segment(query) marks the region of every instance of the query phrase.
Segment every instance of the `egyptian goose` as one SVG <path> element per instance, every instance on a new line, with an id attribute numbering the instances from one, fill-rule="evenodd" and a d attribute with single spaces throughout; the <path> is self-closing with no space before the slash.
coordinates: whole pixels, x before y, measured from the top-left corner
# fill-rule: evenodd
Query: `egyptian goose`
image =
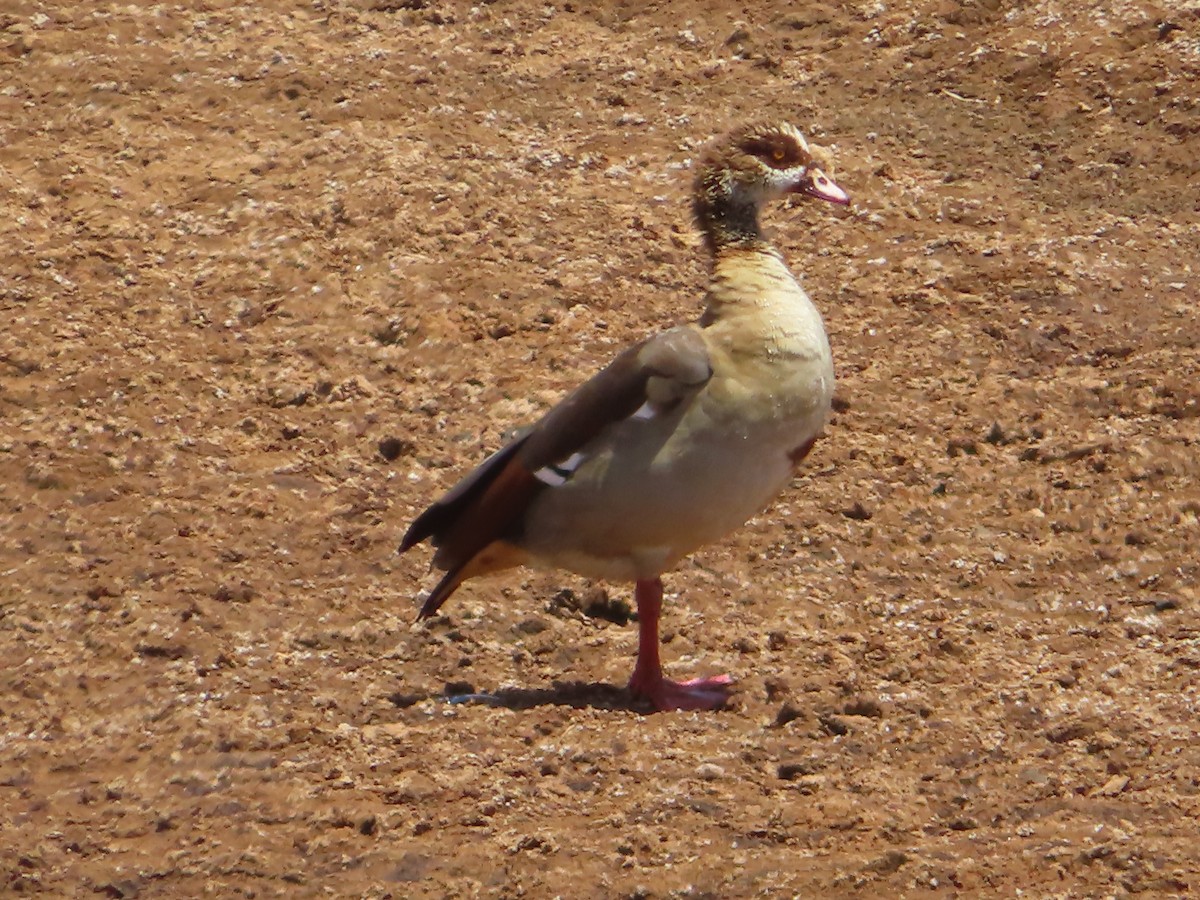
<path id="1" fill-rule="evenodd" d="M 788 123 L 741 127 L 710 145 L 697 162 L 692 209 L 713 262 L 705 309 L 698 322 L 673 328 L 632 345 L 418 516 L 402 539 L 400 553 L 429 538 L 437 549 L 432 564 L 447 572 L 425 600 L 418 618 L 431 617 L 465 579 L 523 564 L 560 567 L 591 578 L 634 581 L 639 627 L 638 655 L 628 690 L 659 710 L 720 708 L 731 691 L 732 679 L 726 675 L 676 682 L 664 678 L 658 652 L 663 573 L 701 546 L 716 541 L 762 510 L 784 486 L 824 428 L 835 387 L 830 347 L 819 312 L 760 230 L 758 212 L 765 201 L 793 193 L 845 205 L 849 196 L 818 168 L 804 136 Z"/>

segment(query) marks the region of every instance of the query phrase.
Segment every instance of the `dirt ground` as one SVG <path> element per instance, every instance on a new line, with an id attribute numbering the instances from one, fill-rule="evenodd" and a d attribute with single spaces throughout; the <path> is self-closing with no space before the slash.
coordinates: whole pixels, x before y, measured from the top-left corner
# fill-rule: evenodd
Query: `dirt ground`
<path id="1" fill-rule="evenodd" d="M 16 2 L 0 16 L 0 895 L 134 897 L 1016 897 L 1182 896 L 1200 889 L 1200 388 L 1200 189 L 1200 5 L 1188 3 L 916 0 L 773 4 L 394 0 L 165 4 Z M 523 570 L 466 585 L 431 625 L 412 624 L 429 552 L 394 553 L 411 516 L 628 341 L 698 315 L 707 270 L 687 212 L 688 162 L 708 137 L 751 118 L 790 119 L 828 151 L 852 210 L 784 203 L 766 215 L 776 241 L 827 317 L 843 400 L 825 438 L 775 507 L 669 576 L 664 657 L 676 677 L 731 672 L 740 690 L 725 712 L 648 714 L 624 695 L 637 629 L 622 616 L 630 588 Z M 494 703 L 449 703 L 448 693 L 493 693 Z"/>

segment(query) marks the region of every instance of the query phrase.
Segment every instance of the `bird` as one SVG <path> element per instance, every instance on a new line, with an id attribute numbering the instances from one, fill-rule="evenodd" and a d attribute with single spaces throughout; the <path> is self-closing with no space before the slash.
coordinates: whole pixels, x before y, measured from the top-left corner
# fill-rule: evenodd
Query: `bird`
<path id="1" fill-rule="evenodd" d="M 824 172 L 802 132 L 788 122 L 752 122 L 708 143 L 695 162 L 691 206 L 710 261 L 709 283 L 699 319 L 658 332 L 632 345 L 478 466 L 413 520 L 399 547 L 400 554 L 429 539 L 435 549 L 431 564 L 445 573 L 425 598 L 417 619 L 432 617 L 465 580 L 521 565 L 563 569 L 592 579 L 633 582 L 639 632 L 636 659 L 627 691 L 656 710 L 714 710 L 725 706 L 735 687 L 728 674 L 673 681 L 663 675 L 659 634 L 664 575 L 691 553 L 726 536 L 767 507 L 787 484 L 826 426 L 835 387 L 834 363 L 822 316 L 762 230 L 759 212 L 766 203 L 792 194 L 847 207 L 850 196 Z"/>

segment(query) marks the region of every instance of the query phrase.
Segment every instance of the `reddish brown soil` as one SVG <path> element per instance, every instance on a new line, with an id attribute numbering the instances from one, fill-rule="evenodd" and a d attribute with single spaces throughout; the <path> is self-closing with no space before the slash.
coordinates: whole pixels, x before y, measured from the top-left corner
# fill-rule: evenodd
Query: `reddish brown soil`
<path id="1" fill-rule="evenodd" d="M 1197 3 L 907 0 L 814 4 L 455 2 L 72 4 L 28 0 L 0 14 L 0 659 L 0 893 L 95 896 L 647 897 L 1180 896 L 1200 889 L 1200 561 L 1200 327 L 1196 319 L 1200 241 L 1200 8 Z M 625 699 L 636 630 L 580 611 L 602 594 L 571 576 L 523 571 L 467 585 L 431 626 L 412 625 L 429 553 L 393 554 L 408 520 L 497 444 L 635 338 L 698 314 L 706 269 L 686 213 L 687 165 L 701 141 L 747 118 L 789 118 L 827 149 L 856 204 L 846 215 L 800 203 L 770 211 L 773 235 L 826 314 L 846 404 L 778 505 L 668 578 L 666 660 L 677 676 L 731 671 L 741 690 L 724 713 L 647 715 Z M 501 705 L 446 703 L 445 690 L 497 692 Z"/>

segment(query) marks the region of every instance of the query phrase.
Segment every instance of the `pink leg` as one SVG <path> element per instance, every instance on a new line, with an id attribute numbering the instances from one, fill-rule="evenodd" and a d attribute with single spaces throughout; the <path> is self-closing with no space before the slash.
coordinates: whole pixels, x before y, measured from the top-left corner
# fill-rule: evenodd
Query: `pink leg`
<path id="1" fill-rule="evenodd" d="M 670 681 L 663 676 L 659 653 L 659 621 L 662 599 L 662 583 L 660 578 L 637 581 L 635 594 L 639 621 L 639 644 L 636 665 L 629 683 L 629 691 L 635 696 L 649 699 L 658 710 L 707 710 L 720 708 L 728 698 L 732 679 L 727 675 L 699 678 L 683 682 Z"/>

